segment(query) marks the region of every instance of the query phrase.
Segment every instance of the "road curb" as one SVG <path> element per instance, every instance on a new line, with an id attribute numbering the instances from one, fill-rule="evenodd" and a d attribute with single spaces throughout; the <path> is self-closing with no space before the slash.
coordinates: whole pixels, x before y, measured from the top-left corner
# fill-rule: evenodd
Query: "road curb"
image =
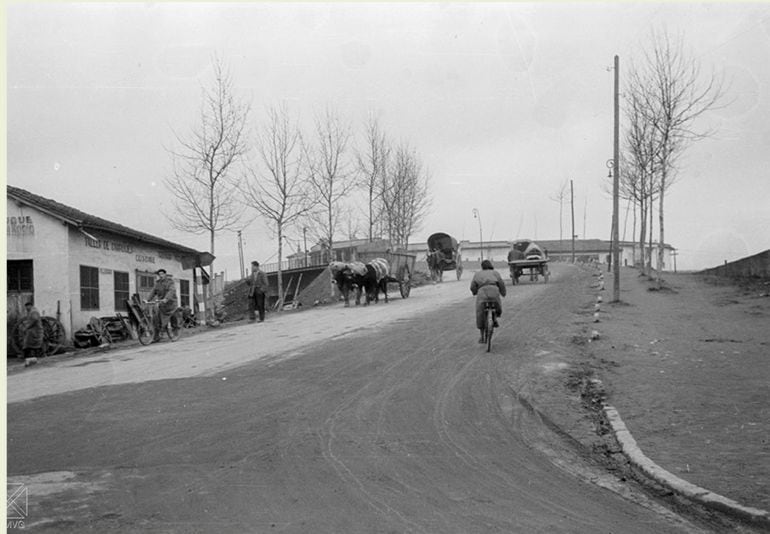
<path id="1" fill-rule="evenodd" d="M 602 408 L 615 436 L 629 462 L 648 476 L 680 495 L 709 507 L 735 516 L 754 524 L 770 528 L 770 512 L 742 505 L 735 501 L 697 486 L 680 478 L 660 467 L 646 456 L 641 450 L 615 408 L 606 405 Z"/>

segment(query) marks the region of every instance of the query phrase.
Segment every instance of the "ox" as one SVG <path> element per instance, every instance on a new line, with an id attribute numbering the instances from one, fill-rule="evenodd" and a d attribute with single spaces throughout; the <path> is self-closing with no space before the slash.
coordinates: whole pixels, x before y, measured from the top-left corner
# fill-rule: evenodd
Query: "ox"
<path id="1" fill-rule="evenodd" d="M 347 262 L 332 261 L 329 266 L 332 282 L 336 284 L 342 295 L 346 307 L 350 306 L 349 298 L 351 291 L 355 291 L 356 297 L 356 305 L 360 305 L 361 293 L 364 286 L 362 281 L 368 272 L 366 266 L 361 262 Z"/>
<path id="2" fill-rule="evenodd" d="M 361 284 L 366 292 L 366 302 L 367 306 L 373 299 L 377 303 L 380 290 L 384 294 L 385 302 L 388 303 L 387 285 L 391 282 L 399 282 L 390 275 L 390 266 L 387 260 L 383 258 L 375 258 L 366 264 L 366 273 L 361 280 Z"/>

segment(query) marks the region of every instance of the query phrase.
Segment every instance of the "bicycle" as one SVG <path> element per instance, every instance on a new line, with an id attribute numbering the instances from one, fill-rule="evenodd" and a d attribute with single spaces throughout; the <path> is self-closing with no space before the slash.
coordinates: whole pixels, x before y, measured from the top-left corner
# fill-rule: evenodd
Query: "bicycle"
<path id="1" fill-rule="evenodd" d="M 491 342 L 495 326 L 496 308 L 494 302 L 485 302 L 483 307 L 484 313 L 484 327 L 482 331 L 482 338 L 487 346 L 487 352 L 491 352 Z"/>
<path id="2" fill-rule="evenodd" d="M 159 301 L 144 301 L 145 306 L 138 309 L 142 312 L 137 314 L 137 331 L 140 343 L 143 345 L 148 345 L 153 342 L 156 336 L 156 324 L 162 321 L 158 307 Z M 164 330 L 172 342 L 178 340 L 181 334 L 181 319 L 178 307 L 171 315 L 166 323 Z"/>

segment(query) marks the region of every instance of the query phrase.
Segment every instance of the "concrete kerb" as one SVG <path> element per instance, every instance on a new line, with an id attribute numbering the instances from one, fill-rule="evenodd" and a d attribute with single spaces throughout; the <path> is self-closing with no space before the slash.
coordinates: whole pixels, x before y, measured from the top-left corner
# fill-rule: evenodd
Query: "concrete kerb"
<path id="1" fill-rule="evenodd" d="M 602 404 L 603 411 L 615 437 L 628 461 L 646 475 L 671 490 L 693 501 L 734 516 L 751 523 L 765 527 L 770 527 L 770 512 L 752 507 L 745 506 L 733 500 L 700 487 L 680 478 L 664 469 L 652 461 L 642 452 L 633 436 L 628 429 L 615 408 L 608 405 Z M 597 308 L 601 300 L 600 294 L 597 298 Z M 604 290 L 602 281 L 598 291 Z M 603 277 L 599 271 L 600 282 Z"/>
<path id="2" fill-rule="evenodd" d="M 660 467 L 646 456 L 640 449 L 615 408 L 605 405 L 603 409 L 615 437 L 629 462 L 651 478 L 675 492 L 689 499 L 764 527 L 770 527 L 770 513 L 764 510 L 745 506 L 735 501 L 697 486 L 680 478 Z"/>

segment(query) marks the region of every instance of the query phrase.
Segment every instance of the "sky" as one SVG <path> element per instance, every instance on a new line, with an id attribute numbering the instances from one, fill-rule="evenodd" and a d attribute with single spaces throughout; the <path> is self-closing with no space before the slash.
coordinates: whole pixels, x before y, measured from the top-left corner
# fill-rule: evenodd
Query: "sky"
<path id="1" fill-rule="evenodd" d="M 199 250 L 209 250 L 208 237 L 173 230 L 164 215 L 174 209 L 164 181 L 171 174 L 170 148 L 197 128 L 202 89 L 212 86 L 212 57 L 219 56 L 232 75 L 236 96 L 251 104 L 250 128 L 258 130 L 268 107 L 284 103 L 309 133 L 315 114 L 331 106 L 353 130 L 352 147 L 362 144 L 364 122 L 375 114 L 390 139 L 411 145 L 429 175 L 432 208 L 409 242 L 425 242 L 428 235 L 441 230 L 461 240 L 567 239 L 570 234 L 569 184 L 574 190 L 575 233 L 581 238 L 611 238 L 612 200 L 607 191 L 607 161 L 613 156 L 613 57 L 619 56 L 621 89 L 632 66 L 641 62 L 655 30 L 682 37 L 686 54 L 726 81 L 722 108 L 705 113 L 694 126 L 713 129 L 713 135 L 689 146 L 678 163 L 677 180 L 665 197 L 665 241 L 677 249 L 679 270 L 706 268 L 770 249 L 770 3 L 612 2 L 285 3 L 245 2 L 47 3 L 9 2 L 4 5 L 7 43 L 6 88 L 7 182 L 81 210 Z M 244 260 L 277 261 L 277 244 L 268 227 L 259 218 L 242 227 Z M 241 276 L 236 232 L 228 230 L 217 237 L 215 270 L 232 280 Z M 620 239 L 633 240 L 633 213 L 621 202 Z M 287 230 L 290 248 L 303 247 L 302 227 Z M 567 201 L 560 206 L 555 197 L 566 184 Z"/>

